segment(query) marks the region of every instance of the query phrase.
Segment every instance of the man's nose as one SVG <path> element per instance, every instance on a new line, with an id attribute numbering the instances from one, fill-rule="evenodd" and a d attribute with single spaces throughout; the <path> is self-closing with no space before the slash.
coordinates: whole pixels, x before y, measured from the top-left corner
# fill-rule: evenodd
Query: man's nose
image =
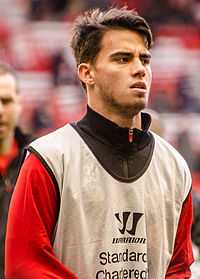
<path id="1" fill-rule="evenodd" d="M 131 70 L 131 74 L 135 77 L 135 76 L 144 77 L 146 73 L 145 67 L 140 59 L 138 58 L 137 60 L 136 58 L 132 64 Z"/>

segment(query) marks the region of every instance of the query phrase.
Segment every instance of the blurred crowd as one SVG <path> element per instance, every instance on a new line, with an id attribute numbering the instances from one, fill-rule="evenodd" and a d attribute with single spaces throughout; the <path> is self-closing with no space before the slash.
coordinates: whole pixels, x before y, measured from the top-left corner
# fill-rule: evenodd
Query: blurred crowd
<path id="1" fill-rule="evenodd" d="M 33 20 L 54 19 L 67 19 L 81 11 L 90 8 L 98 7 L 105 8 L 109 6 L 114 4 L 121 5 L 127 5 L 130 9 L 135 9 L 146 18 L 147 18 L 149 22 L 164 23 L 198 23 L 199 19 L 199 1 L 195 0 L 169 0 L 165 1 L 147 0 L 142 1 L 138 0 L 120 0 L 116 1 L 108 0 L 82 0 L 84 1 L 76 0 L 54 0 L 30 0 L 27 8 L 28 12 L 28 17 Z"/>
<path id="2" fill-rule="evenodd" d="M 150 108 L 160 113 L 164 123 L 164 135 L 184 156 L 192 170 L 193 178 L 195 201 L 200 199 L 200 104 L 200 83 L 199 79 L 200 61 L 200 0 L 163 0 L 159 1 L 153 0 L 120 0 L 116 1 L 106 0 L 28 0 L 0 0 L 0 60 L 11 64 L 17 70 L 20 81 L 20 87 L 23 103 L 23 116 L 20 121 L 22 127 L 28 132 L 38 136 L 46 133 L 70 121 L 79 119 L 85 110 L 85 96 L 75 74 L 75 64 L 72 58 L 71 51 L 69 44 L 70 38 L 71 23 L 77 14 L 89 8 L 99 7 L 104 8 L 111 5 L 125 5 L 136 10 L 149 21 L 154 33 L 155 41 L 152 51 L 153 58 L 152 67 L 154 76 L 151 95 Z M 200 236 L 196 244 L 200 246 Z"/>

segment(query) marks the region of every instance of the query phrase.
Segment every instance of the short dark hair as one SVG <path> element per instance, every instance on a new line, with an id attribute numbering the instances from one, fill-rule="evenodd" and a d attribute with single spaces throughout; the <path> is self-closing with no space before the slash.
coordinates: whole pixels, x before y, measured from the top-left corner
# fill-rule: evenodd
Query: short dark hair
<path id="1" fill-rule="evenodd" d="M 77 18 L 74 25 L 73 34 L 71 44 L 73 50 L 77 65 L 89 62 L 94 63 L 97 56 L 101 48 L 101 44 L 102 38 L 105 32 L 113 28 L 122 28 L 127 29 L 138 32 L 142 36 L 144 37 L 147 48 L 150 49 L 152 46 L 153 39 L 152 38 L 152 33 L 150 27 L 144 18 L 138 15 L 138 13 L 134 10 L 128 10 L 126 6 L 121 8 L 111 8 L 107 10 L 100 10 L 99 8 L 87 11 L 82 15 Z"/>
<path id="2" fill-rule="evenodd" d="M 8 74 L 12 75 L 15 80 L 16 84 L 16 93 L 19 93 L 19 84 L 17 74 L 13 67 L 9 64 L 2 62 L 0 62 L 0 76 L 7 74 Z"/>

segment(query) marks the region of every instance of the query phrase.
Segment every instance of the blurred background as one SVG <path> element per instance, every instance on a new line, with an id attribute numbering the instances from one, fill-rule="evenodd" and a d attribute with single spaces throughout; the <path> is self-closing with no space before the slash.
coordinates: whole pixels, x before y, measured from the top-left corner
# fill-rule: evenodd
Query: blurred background
<path id="1" fill-rule="evenodd" d="M 200 197 L 200 71 L 200 0 L 131 0 L 127 1 L 95 0 L 0 0 L 0 60 L 12 64 L 18 73 L 23 104 L 23 113 L 20 120 L 20 125 L 25 131 L 33 134 L 37 137 L 63 125 L 68 122 L 77 120 L 84 114 L 86 101 L 84 93 L 77 79 L 75 65 L 69 44 L 70 40 L 71 25 L 75 17 L 81 12 L 89 8 L 99 7 L 105 8 L 113 4 L 120 6 L 125 5 L 138 11 L 140 15 L 144 16 L 152 27 L 155 42 L 152 51 L 152 58 L 153 81 L 149 107 L 159 113 L 164 129 L 164 137 L 180 151 L 188 163 L 192 172 L 193 180 L 193 189 Z M 200 271 L 197 272 L 200 277 Z"/>
<path id="2" fill-rule="evenodd" d="M 163 121 L 164 131 L 164 137 L 172 143 L 183 155 L 187 161 L 193 173 L 193 185 L 195 189 L 200 187 L 200 61 L 200 0 L 194 0 L 133 0 L 127 1 L 95 0 L 0 0 L 0 59 L 11 64 L 18 71 L 23 104 L 23 112 L 20 124 L 25 130 L 38 136 L 46 133 L 70 121 L 79 119 L 85 110 L 85 95 L 77 79 L 75 66 L 70 47 L 71 26 L 74 19 L 79 13 L 89 8 L 100 7 L 105 8 L 111 5 L 126 5 L 130 8 L 134 8 L 147 19 L 153 30 L 155 43 L 152 52 L 152 58 L 153 81 L 149 106 L 160 114 Z"/>

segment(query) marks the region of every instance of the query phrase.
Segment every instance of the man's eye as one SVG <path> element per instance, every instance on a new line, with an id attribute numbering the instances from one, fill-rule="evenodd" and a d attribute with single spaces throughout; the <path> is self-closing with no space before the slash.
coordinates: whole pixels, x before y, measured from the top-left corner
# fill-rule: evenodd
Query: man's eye
<path id="1" fill-rule="evenodd" d="M 7 99 L 3 99 L 1 100 L 3 105 L 6 105 L 11 103 L 12 101 L 12 99 L 8 98 Z"/>
<path id="2" fill-rule="evenodd" d="M 148 58 L 142 58 L 141 60 L 143 65 L 151 64 L 150 63 L 150 58 L 146 57 Z"/>
<path id="3" fill-rule="evenodd" d="M 121 63 L 128 63 L 129 62 L 129 58 L 127 57 L 120 57 L 119 59 L 118 57 L 118 62 Z"/>

